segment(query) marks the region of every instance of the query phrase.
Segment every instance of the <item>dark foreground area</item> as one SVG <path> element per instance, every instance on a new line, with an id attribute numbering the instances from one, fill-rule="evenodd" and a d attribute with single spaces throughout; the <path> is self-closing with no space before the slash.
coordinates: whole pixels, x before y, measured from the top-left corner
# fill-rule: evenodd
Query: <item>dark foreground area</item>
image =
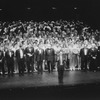
<path id="1" fill-rule="evenodd" d="M 65 86 L 53 86 L 33 88 L 27 88 L 21 89 L 23 88 L 18 89 L 20 88 L 16 89 L 9 89 L 9 90 L 7 89 L 0 91 L 0 100 L 100 100 L 100 85 L 89 84 L 87 85 L 78 85 L 69 87 Z"/>
<path id="2" fill-rule="evenodd" d="M 64 74 L 64 83 L 63 85 L 59 85 L 57 75 L 58 77 L 57 72 L 54 72 L 49 74 L 48 72 L 44 72 L 43 75 L 35 73 L 31 74 L 30 75 L 26 74 L 23 76 L 19 77 L 18 73 L 17 75 L 16 73 L 14 77 L 7 77 L 9 76 L 4 77 L 0 76 L 0 100 L 100 100 L 100 72 L 90 72 L 72 71 L 66 71 Z"/>

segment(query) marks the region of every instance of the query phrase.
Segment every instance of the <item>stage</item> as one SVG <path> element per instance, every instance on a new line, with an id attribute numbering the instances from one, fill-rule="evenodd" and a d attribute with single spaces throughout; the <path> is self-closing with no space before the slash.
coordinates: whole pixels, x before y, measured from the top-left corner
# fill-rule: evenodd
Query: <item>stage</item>
<path id="1" fill-rule="evenodd" d="M 12 77 L 8 77 L 7 75 L 4 77 L 0 76 L 0 90 L 3 89 L 10 89 L 23 88 L 36 87 L 34 88 L 40 87 L 44 87 L 48 86 L 46 87 L 55 86 L 59 86 L 58 79 L 58 74 L 55 70 L 55 72 L 47 73 L 49 72 L 43 72 L 43 74 L 42 75 L 37 73 L 38 72 L 27 74 L 27 73 L 23 75 L 25 76 L 20 76 L 17 74 L 16 74 Z M 69 86 L 67 87 L 72 86 L 80 85 L 93 84 L 99 84 L 100 82 L 100 74 L 99 70 L 98 72 L 90 72 L 74 71 L 65 71 L 64 73 L 63 86 Z"/>
<path id="2" fill-rule="evenodd" d="M 64 76 L 64 83 L 63 85 L 59 85 L 58 80 L 58 76 L 57 72 L 47 73 L 49 72 L 44 72 L 43 75 L 39 74 L 36 72 L 32 74 L 27 74 L 27 73 L 23 76 L 19 77 L 18 73 L 17 75 L 16 73 L 14 77 L 10 77 L 10 78 L 7 76 L 4 77 L 0 76 L 0 100 L 10 100 L 8 99 L 15 100 L 31 100 L 36 99 L 43 100 L 67 100 L 99 100 L 100 96 L 98 91 L 100 91 L 100 72 L 90 72 L 72 71 L 65 71 Z"/>

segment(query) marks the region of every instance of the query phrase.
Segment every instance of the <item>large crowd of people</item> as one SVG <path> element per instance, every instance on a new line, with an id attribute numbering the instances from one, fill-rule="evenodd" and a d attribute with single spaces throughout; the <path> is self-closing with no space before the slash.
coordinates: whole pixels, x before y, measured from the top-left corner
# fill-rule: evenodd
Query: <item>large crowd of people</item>
<path id="1" fill-rule="evenodd" d="M 56 72 L 59 68 L 57 67 L 60 65 L 65 67 L 61 70 L 71 70 L 69 71 L 77 70 L 88 71 L 86 70 L 93 71 L 98 71 L 100 66 L 100 60 L 99 62 L 100 56 L 100 33 L 98 30 L 94 30 L 89 26 L 84 24 L 83 22 L 77 21 L 76 22 L 72 21 L 58 20 L 60 21 L 44 21 L 40 22 L 26 21 L 23 22 L 19 20 L 20 21 L 6 22 L 0 22 L 0 72 L 4 77 L 7 72 L 8 76 L 13 76 L 15 72 L 16 73 L 19 73 L 20 76 L 25 74 L 23 73 L 32 73 L 37 72 L 42 74 L 46 69 L 49 73 L 55 70 Z"/>

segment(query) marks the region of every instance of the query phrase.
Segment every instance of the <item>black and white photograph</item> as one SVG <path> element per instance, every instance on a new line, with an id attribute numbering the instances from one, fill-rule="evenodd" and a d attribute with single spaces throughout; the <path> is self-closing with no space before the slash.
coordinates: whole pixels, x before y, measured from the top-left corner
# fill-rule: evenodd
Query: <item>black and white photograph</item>
<path id="1" fill-rule="evenodd" d="M 100 1 L 98 0 L 0 0 L 0 100 L 100 100 Z"/>

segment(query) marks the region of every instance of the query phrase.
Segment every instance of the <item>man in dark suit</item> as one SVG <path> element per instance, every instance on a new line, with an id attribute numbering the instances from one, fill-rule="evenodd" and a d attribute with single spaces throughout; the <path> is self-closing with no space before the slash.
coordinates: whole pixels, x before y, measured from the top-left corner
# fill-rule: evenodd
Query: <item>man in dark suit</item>
<path id="1" fill-rule="evenodd" d="M 24 50 L 20 44 L 20 46 L 18 50 L 16 50 L 16 56 L 18 64 L 19 76 L 24 75 L 25 63 L 25 57 Z"/>
<path id="2" fill-rule="evenodd" d="M 97 50 L 94 45 L 93 45 L 90 51 L 90 62 L 89 67 L 90 71 L 97 71 Z"/>
<path id="3" fill-rule="evenodd" d="M 2 50 L 0 50 L 0 68 L 2 72 L 2 75 L 5 76 L 5 72 L 4 63 L 4 54 Z"/>
<path id="4" fill-rule="evenodd" d="M 29 74 L 31 70 L 33 73 L 34 69 L 34 48 L 30 46 L 31 47 L 27 47 L 25 50 L 26 58 L 26 63 L 28 71 Z"/>
<path id="5" fill-rule="evenodd" d="M 58 79 L 60 84 L 64 83 L 63 82 L 63 78 L 64 70 L 64 54 L 62 50 L 60 50 L 59 54 L 57 55 L 58 57 L 57 58 L 58 64 L 57 62 L 58 70 Z"/>
<path id="6" fill-rule="evenodd" d="M 89 59 L 89 50 L 85 45 L 84 48 L 83 47 L 80 51 L 81 63 L 81 70 L 86 71 L 87 71 L 87 66 Z"/>
<path id="7" fill-rule="evenodd" d="M 97 57 L 97 65 L 99 71 L 100 68 L 100 46 L 98 46 Z"/>
<path id="8" fill-rule="evenodd" d="M 49 46 L 45 51 L 45 61 L 47 62 L 48 70 L 49 74 L 52 70 L 53 71 L 55 64 L 55 53 L 54 49 Z"/>
<path id="9" fill-rule="evenodd" d="M 14 74 L 14 51 L 9 48 L 5 54 L 6 63 L 7 63 L 8 72 L 8 76 L 11 76 L 9 75 L 13 76 Z"/>
<path id="10" fill-rule="evenodd" d="M 43 71 L 43 61 L 45 58 L 44 54 L 44 50 L 40 47 L 38 47 L 38 49 L 36 51 L 36 60 L 37 66 L 38 74 L 41 73 L 42 75 Z"/>

